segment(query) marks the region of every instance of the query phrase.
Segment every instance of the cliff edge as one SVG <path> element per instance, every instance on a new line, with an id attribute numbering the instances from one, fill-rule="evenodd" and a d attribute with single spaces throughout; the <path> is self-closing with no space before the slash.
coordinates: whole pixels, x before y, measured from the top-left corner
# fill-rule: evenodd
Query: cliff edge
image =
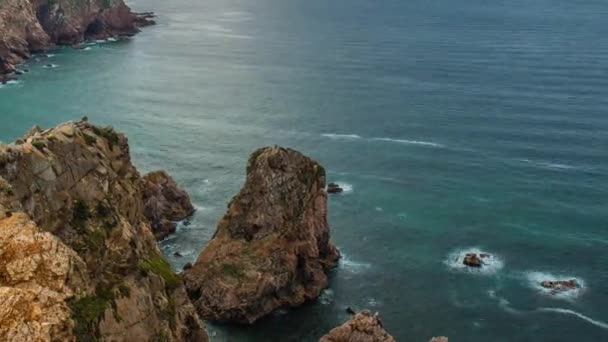
<path id="1" fill-rule="evenodd" d="M 52 129 L 44 130 L 36 127 L 12 144 L 0 146 L 0 304 L 0 341 L 100 341 L 207 341 L 205 329 L 188 297 L 180 279 L 161 255 L 144 210 L 144 180 L 131 163 L 127 138 L 108 127 L 98 127 L 83 121 L 62 124 Z"/>

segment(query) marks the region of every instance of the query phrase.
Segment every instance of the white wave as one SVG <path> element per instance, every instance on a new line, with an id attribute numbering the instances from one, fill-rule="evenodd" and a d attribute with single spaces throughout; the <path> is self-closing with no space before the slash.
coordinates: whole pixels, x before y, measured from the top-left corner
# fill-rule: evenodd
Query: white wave
<path id="1" fill-rule="evenodd" d="M 452 252 L 448 255 L 444 262 L 448 268 L 455 271 L 471 273 L 472 274 L 489 275 L 497 273 L 504 266 L 504 262 L 499 257 L 492 253 L 487 252 L 475 247 L 469 248 L 459 249 Z M 480 267 L 471 267 L 463 264 L 463 259 L 467 253 L 486 254 L 490 256 L 482 259 L 485 264 Z"/>
<path id="2" fill-rule="evenodd" d="M 55 54 L 46 54 L 47 59 L 48 58 L 51 58 L 55 56 Z"/>
<path id="3" fill-rule="evenodd" d="M 382 302 L 381 302 L 374 298 L 368 298 L 367 303 L 370 307 L 377 307 L 382 306 Z"/>
<path id="4" fill-rule="evenodd" d="M 343 252 L 339 262 L 339 267 L 351 273 L 358 274 L 363 272 L 371 268 L 371 264 L 362 262 L 358 262 L 351 259 L 345 254 Z"/>
<path id="5" fill-rule="evenodd" d="M 362 137 L 356 134 L 340 134 L 328 133 L 324 133 L 326 134 L 321 134 L 321 136 L 332 139 L 343 139 L 347 140 L 362 139 Z"/>
<path id="6" fill-rule="evenodd" d="M 43 66 L 45 67 L 43 68 L 56 68 L 59 66 L 56 64 L 48 64 Z"/>
<path id="7" fill-rule="evenodd" d="M 535 289 L 541 293 L 556 299 L 568 300 L 570 301 L 575 299 L 583 293 L 586 287 L 583 280 L 573 276 L 567 276 L 559 275 L 559 276 L 547 273 L 535 271 L 530 272 L 526 272 L 526 277 L 528 281 L 529 286 Z M 553 280 L 560 281 L 569 280 L 573 279 L 579 284 L 578 288 L 566 291 L 553 292 L 552 289 L 546 288 L 540 285 L 544 280 Z"/>
<path id="8" fill-rule="evenodd" d="M 117 40 L 116 38 L 112 37 L 111 37 L 107 39 L 107 42 L 116 42 Z"/>
<path id="9" fill-rule="evenodd" d="M 438 147 L 438 148 L 445 147 L 444 145 L 437 143 L 424 141 L 414 140 L 397 139 L 387 138 L 379 138 L 375 137 L 377 138 L 372 138 L 369 140 L 376 141 L 381 141 L 399 143 L 404 144 L 408 144 L 425 146 Z"/>
<path id="10" fill-rule="evenodd" d="M 381 207 L 375 207 L 375 211 L 379 212 L 383 212 L 383 208 Z"/>
<path id="11" fill-rule="evenodd" d="M 334 183 L 338 185 L 343 191 L 342 190 L 342 194 L 349 194 L 353 192 L 354 190 L 354 188 L 352 184 L 341 181 L 336 181 L 332 183 Z"/>
<path id="12" fill-rule="evenodd" d="M 535 167 L 546 169 L 559 170 L 572 170 L 581 169 L 581 168 L 573 165 L 561 163 L 554 162 L 540 161 L 531 160 L 526 158 L 517 159 L 519 160 L 519 161 L 530 164 Z"/>
<path id="13" fill-rule="evenodd" d="M 607 323 L 593 319 L 575 311 L 567 309 L 559 308 L 539 308 L 538 311 L 545 312 L 551 312 L 560 313 L 568 315 L 572 315 L 584 320 L 598 327 L 608 330 L 608 323 Z"/>
<path id="14" fill-rule="evenodd" d="M 334 300 L 334 294 L 333 290 L 328 288 L 328 289 L 323 290 L 319 298 L 320 303 L 324 305 L 328 305 L 332 303 Z"/>
<path id="15" fill-rule="evenodd" d="M 87 51 L 91 50 L 91 47 L 88 47 L 88 46 L 84 48 L 83 51 Z"/>

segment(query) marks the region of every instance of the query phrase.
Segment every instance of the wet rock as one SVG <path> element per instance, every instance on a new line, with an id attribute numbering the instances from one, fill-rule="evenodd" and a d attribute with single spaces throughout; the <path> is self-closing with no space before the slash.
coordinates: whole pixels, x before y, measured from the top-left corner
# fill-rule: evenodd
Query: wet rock
<path id="1" fill-rule="evenodd" d="M 334 194 L 335 193 L 339 193 L 343 192 L 343 190 L 338 184 L 334 183 L 329 183 L 327 187 L 327 192 L 330 193 Z"/>
<path id="2" fill-rule="evenodd" d="M 548 280 L 542 281 L 540 285 L 545 288 L 550 289 L 552 294 L 555 294 L 572 290 L 577 289 L 581 286 L 578 283 L 574 278 L 570 280 Z"/>
<path id="3" fill-rule="evenodd" d="M 179 252 L 174 252 L 173 256 L 174 255 L 176 257 L 183 257 L 183 255 Z"/>
<path id="4" fill-rule="evenodd" d="M 479 256 L 475 253 L 467 253 L 464 258 L 463 260 L 463 264 L 464 264 L 471 267 L 481 267 L 483 264 L 483 262 Z"/>
<path id="5" fill-rule="evenodd" d="M 385 331 L 378 314 L 373 315 L 370 311 L 365 310 L 353 315 L 355 316 L 342 325 L 333 329 L 327 334 L 319 339 L 319 342 L 395 342 L 395 339 Z"/>
<path id="6" fill-rule="evenodd" d="M 192 266 L 192 263 L 189 262 L 187 263 L 183 266 L 183 270 L 187 270 L 192 268 L 193 264 Z"/>
<path id="7" fill-rule="evenodd" d="M 218 224 L 214 237 L 200 254 L 192 269 L 185 271 L 183 278 L 189 294 L 202 318 L 209 320 L 245 323 L 251 323 L 281 308 L 295 307 L 317 298 L 328 283 L 327 272 L 338 263 L 339 253 L 330 240 L 327 218 L 327 196 L 325 190 L 325 172 L 322 166 L 297 151 L 280 147 L 267 147 L 255 151 L 248 160 L 246 184 L 231 201 L 226 214 Z"/>

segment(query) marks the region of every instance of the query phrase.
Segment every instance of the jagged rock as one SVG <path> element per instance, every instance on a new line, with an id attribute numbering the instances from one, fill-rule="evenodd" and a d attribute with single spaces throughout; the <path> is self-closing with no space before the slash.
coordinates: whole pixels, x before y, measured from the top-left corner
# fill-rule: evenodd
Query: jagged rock
<path id="1" fill-rule="evenodd" d="M 328 285 L 327 272 L 337 264 L 339 253 L 329 239 L 329 228 L 327 222 L 327 196 L 325 192 L 325 171 L 322 166 L 297 151 L 280 147 L 269 147 L 256 150 L 249 159 L 245 185 L 229 204 L 227 212 L 218 225 L 214 236 L 199 256 L 192 268 L 185 271 L 183 279 L 191 299 L 202 317 L 207 320 L 251 323 L 281 307 L 295 307 L 318 297 L 323 289 Z"/>
<path id="2" fill-rule="evenodd" d="M 352 318 L 342 325 L 333 329 L 327 334 L 319 339 L 319 342 L 395 342 L 395 339 L 385 331 L 378 314 L 372 315 L 370 311 L 365 310 L 358 313 Z"/>
<path id="3" fill-rule="evenodd" d="M 475 253 L 467 253 L 464 258 L 463 260 L 463 264 L 464 264 L 471 267 L 481 267 L 483 264 L 483 262 L 479 256 Z"/>
<path id="4" fill-rule="evenodd" d="M 0 214 L 12 213 L 10 218 L 0 219 L 0 285 L 8 288 L 0 291 L 2 302 L 14 303 L 15 307 L 7 310 L 0 304 L 0 340 L 17 341 L 70 341 L 84 338 L 117 341 L 161 340 L 168 341 L 207 341 L 204 327 L 188 297 L 180 280 L 161 255 L 144 213 L 143 180 L 130 161 L 129 149 L 126 137 L 110 128 L 98 127 L 82 121 L 63 124 L 49 130 L 36 129 L 21 139 L 22 144 L 0 145 Z M 12 226 L 20 226 L 19 234 L 10 233 Z M 13 279 L 12 283 L 5 283 L 5 279 Z M 22 335 L 25 339 L 13 338 Z"/>
<path id="5" fill-rule="evenodd" d="M 161 240 L 175 231 L 176 227 L 175 221 L 183 220 L 192 215 L 195 210 L 190 200 L 189 196 L 183 189 L 179 188 L 175 181 L 164 171 L 157 171 L 148 174 L 143 177 L 144 181 L 144 200 L 146 217 L 150 220 L 152 228 L 157 240 Z"/>
<path id="6" fill-rule="evenodd" d="M 31 57 L 32 53 L 43 51 L 56 45 L 75 45 L 87 39 L 105 39 L 109 37 L 124 36 L 131 36 L 138 32 L 140 27 L 154 23 L 148 15 L 140 16 L 132 12 L 128 6 L 121 0 L 101 0 L 81 1 L 59 0 L 54 1 L 42 0 L 1 0 L 0 5 L 0 74 L 12 73 L 16 65 Z"/>
<path id="7" fill-rule="evenodd" d="M 343 192 L 343 190 L 338 184 L 334 183 L 330 183 L 327 187 L 327 192 L 330 193 L 339 193 Z"/>

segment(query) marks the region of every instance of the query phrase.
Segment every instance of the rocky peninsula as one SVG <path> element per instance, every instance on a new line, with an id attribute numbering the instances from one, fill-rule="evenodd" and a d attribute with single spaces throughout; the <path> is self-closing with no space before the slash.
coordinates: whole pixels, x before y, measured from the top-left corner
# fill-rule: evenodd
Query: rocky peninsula
<path id="1" fill-rule="evenodd" d="M 16 66 L 31 57 L 32 53 L 43 52 L 57 45 L 74 45 L 86 40 L 106 39 L 110 37 L 131 36 L 139 32 L 139 28 L 154 23 L 151 13 L 136 14 L 121 0 L 93 0 L 89 1 L 77 0 L 0 0 L 0 81 L 5 80 L 16 72 Z"/>

